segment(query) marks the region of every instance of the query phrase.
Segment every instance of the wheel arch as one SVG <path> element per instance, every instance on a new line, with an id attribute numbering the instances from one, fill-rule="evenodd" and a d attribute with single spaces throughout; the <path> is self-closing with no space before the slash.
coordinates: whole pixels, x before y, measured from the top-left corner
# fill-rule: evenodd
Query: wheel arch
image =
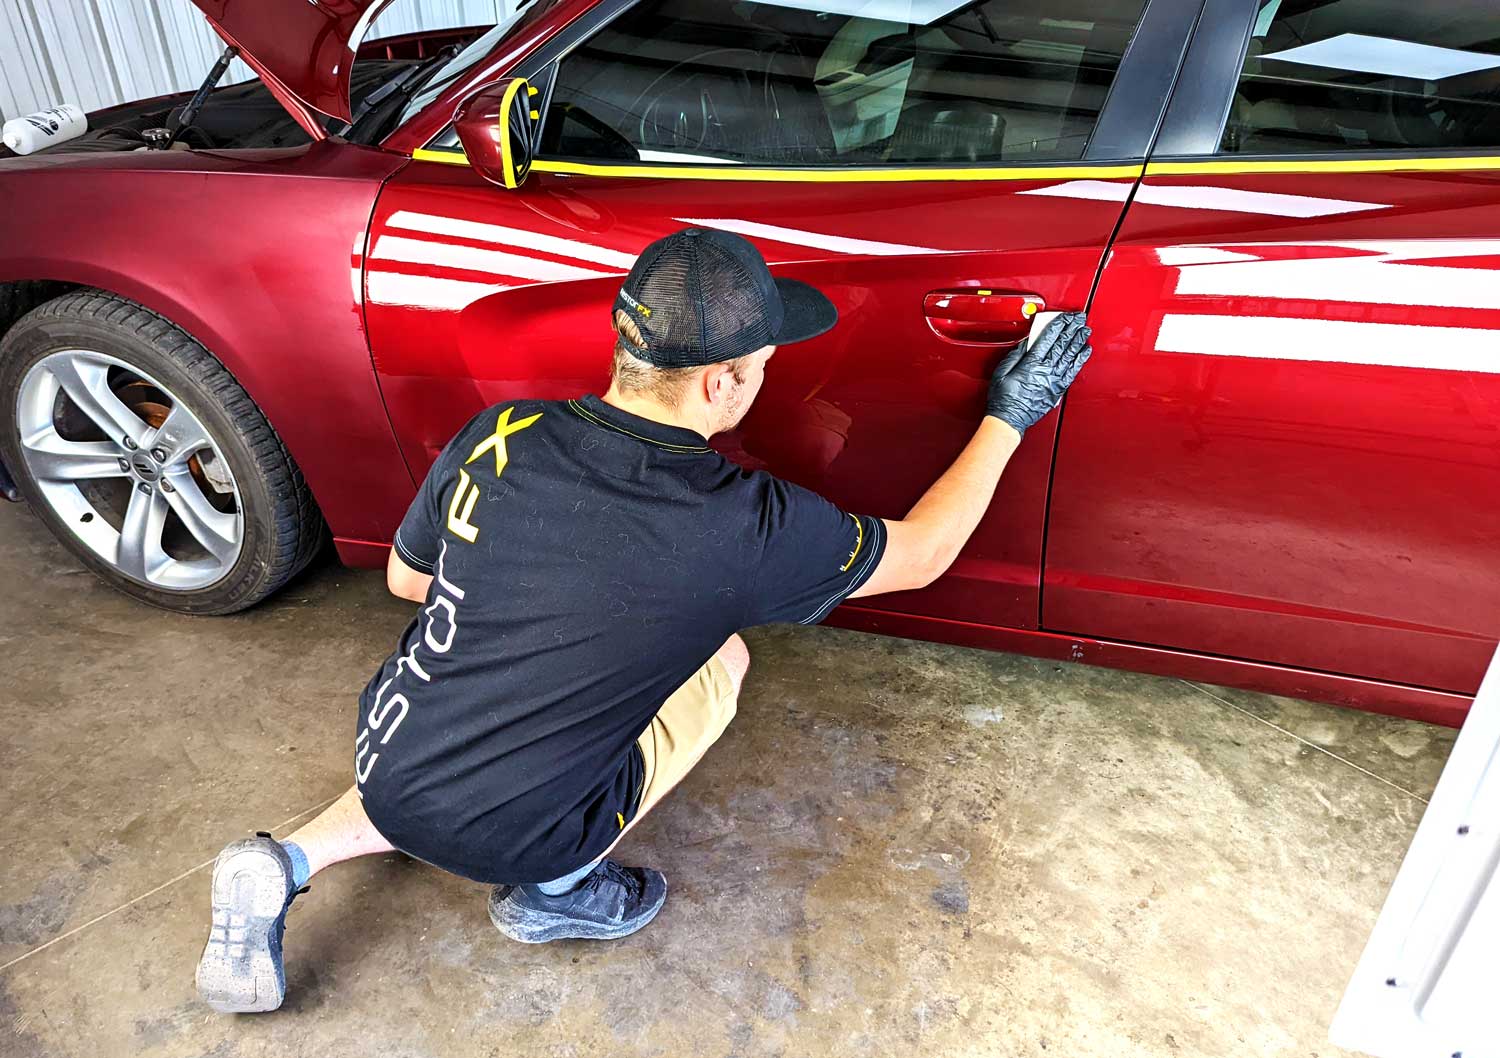
<path id="1" fill-rule="evenodd" d="M 25 278 L 0 281 L 0 340 L 21 317 L 35 307 L 76 290 L 87 288 L 131 301 L 167 320 L 198 342 L 239 378 L 241 373 L 223 351 L 226 345 L 222 335 L 188 305 L 126 274 L 86 263 L 43 269 Z"/>
<path id="2" fill-rule="evenodd" d="M 377 473 L 395 482 L 396 504 L 372 509 L 349 485 L 349 478 L 332 461 L 316 430 L 296 421 L 316 411 L 316 398 L 309 400 L 304 387 L 286 384 L 300 364 L 283 347 L 275 353 L 257 348 L 252 336 L 256 330 L 234 317 L 232 296 L 191 302 L 137 276 L 89 262 L 56 262 L 50 267 L 33 268 L 25 278 L 0 279 L 0 341 L 29 310 L 84 288 L 123 298 L 157 315 L 187 334 L 230 372 L 263 413 L 302 472 L 324 518 L 344 551 L 345 540 L 382 544 L 388 538 L 414 488 L 408 468 L 399 453 L 369 360 L 364 359 L 367 387 L 360 387 L 360 380 L 345 378 L 343 389 L 368 388 L 358 401 L 364 408 L 377 442 L 357 445 L 357 458 L 365 461 L 366 476 Z"/>

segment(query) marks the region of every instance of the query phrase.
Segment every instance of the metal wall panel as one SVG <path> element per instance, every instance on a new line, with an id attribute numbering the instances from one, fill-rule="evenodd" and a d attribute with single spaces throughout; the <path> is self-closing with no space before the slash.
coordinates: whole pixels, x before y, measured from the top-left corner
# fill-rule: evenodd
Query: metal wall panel
<path id="1" fill-rule="evenodd" d="M 0 0 L 0 117 L 12 117 L 63 102 L 74 102 L 89 111 L 114 104 L 197 87 L 224 45 L 189 0 Z M 515 0 L 398 0 L 373 23 L 368 39 L 420 30 L 495 22 L 517 6 Z M 241 62 L 234 63 L 222 83 L 248 79 L 254 75 Z"/>

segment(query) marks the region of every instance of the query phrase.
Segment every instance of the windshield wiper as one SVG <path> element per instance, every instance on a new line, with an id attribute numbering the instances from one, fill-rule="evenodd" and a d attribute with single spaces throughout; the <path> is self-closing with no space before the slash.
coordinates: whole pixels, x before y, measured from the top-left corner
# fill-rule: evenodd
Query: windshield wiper
<path id="1" fill-rule="evenodd" d="M 403 105 L 443 67 L 449 63 L 463 48 L 457 43 L 446 46 L 387 82 L 367 95 L 353 115 L 346 132 L 358 128 L 367 116 L 379 108 L 389 110 L 388 104 L 395 99 Z M 368 142 L 362 136 L 358 142 Z"/>

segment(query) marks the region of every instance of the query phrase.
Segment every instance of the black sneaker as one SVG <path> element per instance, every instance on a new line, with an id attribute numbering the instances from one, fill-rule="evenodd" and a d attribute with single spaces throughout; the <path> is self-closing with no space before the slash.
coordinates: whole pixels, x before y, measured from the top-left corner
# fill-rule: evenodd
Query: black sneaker
<path id="1" fill-rule="evenodd" d="M 549 897 L 534 885 L 494 888 L 488 902 L 490 918 L 498 930 L 509 938 L 524 943 L 542 943 L 563 939 L 619 939 L 638 931 L 652 921 L 666 900 L 666 883 L 663 873 L 645 868 L 627 868 L 607 859 L 570 893 Z"/>
<path id="2" fill-rule="evenodd" d="M 295 896 L 291 859 L 281 844 L 264 833 L 252 838 L 235 841 L 225 847 L 216 860 L 211 887 L 212 926 L 209 938 L 197 968 L 196 981 L 199 994 L 213 1009 L 223 1012 L 256 1012 L 279 1008 L 286 992 L 282 948 L 286 912 Z"/>

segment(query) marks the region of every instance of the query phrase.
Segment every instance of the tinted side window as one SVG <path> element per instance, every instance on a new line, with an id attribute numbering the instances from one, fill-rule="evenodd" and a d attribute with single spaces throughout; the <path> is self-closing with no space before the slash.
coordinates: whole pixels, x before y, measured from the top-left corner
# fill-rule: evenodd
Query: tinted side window
<path id="1" fill-rule="evenodd" d="M 898 8 L 931 15 L 922 23 L 852 16 L 785 3 L 731 2 L 727 0 L 645 0 L 563 59 L 544 127 L 542 154 L 551 157 L 661 162 L 797 165 L 1069 161 L 1081 157 L 1143 6 L 1145 0 L 986 0 L 980 3 L 856 4 L 863 11 Z"/>
<path id="2" fill-rule="evenodd" d="M 1263 0 L 1221 145 L 1221 152 L 1262 153 L 1324 152 L 1363 149 L 1446 149 L 1489 148 L 1500 145 L 1500 7 L 1492 0 Z"/>

